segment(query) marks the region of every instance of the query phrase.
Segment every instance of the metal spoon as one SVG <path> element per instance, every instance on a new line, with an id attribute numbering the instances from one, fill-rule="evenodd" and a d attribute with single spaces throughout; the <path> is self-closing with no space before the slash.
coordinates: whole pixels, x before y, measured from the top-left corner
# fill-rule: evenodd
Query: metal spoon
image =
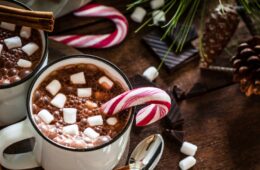
<path id="1" fill-rule="evenodd" d="M 159 161 L 162 155 L 164 147 L 164 141 L 161 135 L 159 134 L 156 134 L 149 136 L 140 142 L 134 150 L 131 155 L 128 161 L 129 165 L 115 169 L 118 170 L 152 170 L 155 168 Z"/>

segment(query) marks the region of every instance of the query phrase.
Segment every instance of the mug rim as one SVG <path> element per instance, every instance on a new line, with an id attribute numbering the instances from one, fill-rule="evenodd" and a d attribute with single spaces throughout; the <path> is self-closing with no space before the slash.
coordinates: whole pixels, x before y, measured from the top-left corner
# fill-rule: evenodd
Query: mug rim
<path id="1" fill-rule="evenodd" d="M 35 77 L 32 82 L 30 86 L 27 94 L 26 105 L 28 117 L 33 127 L 40 136 L 49 143 L 61 149 L 64 149 L 69 151 L 80 152 L 85 152 L 98 150 L 107 146 L 113 143 L 123 135 L 128 129 L 132 124 L 135 110 L 135 106 L 128 112 L 131 112 L 127 123 L 123 129 L 113 139 L 106 143 L 94 147 L 88 148 L 84 148 L 78 149 L 66 147 L 55 142 L 50 139 L 43 134 L 38 128 L 36 124 L 33 119 L 30 107 L 30 98 L 32 94 L 32 90 L 39 77 L 50 67 L 56 64 L 57 63 L 73 58 L 88 58 L 92 59 L 97 60 L 106 64 L 114 69 L 120 74 L 131 91 L 131 89 L 133 89 L 132 85 L 130 81 L 124 73 L 114 64 L 103 58 L 94 55 L 86 54 L 77 54 L 79 55 L 75 55 L 65 56 L 55 60 L 47 65 L 42 69 L 40 71 Z"/>
<path id="2" fill-rule="evenodd" d="M 25 82 L 34 76 L 40 69 L 44 63 L 47 57 L 48 51 L 48 33 L 45 31 L 41 30 L 39 30 L 43 32 L 43 35 L 45 40 L 43 40 L 43 42 L 45 41 L 45 48 L 43 48 L 43 53 L 41 57 L 41 60 L 37 66 L 33 70 L 29 75 L 22 79 L 18 81 L 8 84 L 4 85 L 0 85 L 0 90 L 2 89 L 6 89 L 11 88 L 15 86 L 17 86 Z M 3 0 L 14 4 L 15 4 L 24 8 L 25 9 L 32 10 L 31 8 L 21 2 L 14 0 Z"/>

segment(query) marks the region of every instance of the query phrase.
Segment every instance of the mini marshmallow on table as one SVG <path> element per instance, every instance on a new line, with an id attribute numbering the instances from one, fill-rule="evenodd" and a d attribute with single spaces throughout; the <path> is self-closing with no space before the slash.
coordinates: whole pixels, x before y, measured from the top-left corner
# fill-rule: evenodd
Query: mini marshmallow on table
<path id="1" fill-rule="evenodd" d="M 158 77 L 159 73 L 157 69 L 154 67 L 152 66 L 148 68 L 143 72 L 143 76 L 147 78 L 148 80 L 152 82 L 154 80 Z"/>
<path id="2" fill-rule="evenodd" d="M 195 165 L 196 164 L 196 160 L 193 156 L 189 156 L 185 158 L 179 162 L 179 167 L 182 169 L 180 170 L 185 170 L 189 169 Z"/>
<path id="3" fill-rule="evenodd" d="M 11 23 L 3 22 L 2 21 L 0 27 L 7 30 L 11 31 L 15 31 L 15 29 L 16 25 Z"/>
<path id="4" fill-rule="evenodd" d="M 196 152 L 198 147 L 195 145 L 189 142 L 185 142 L 187 141 L 183 142 L 180 150 L 182 153 L 190 156 L 194 156 Z"/>
<path id="5" fill-rule="evenodd" d="M 141 23 L 143 20 L 147 12 L 146 11 L 146 10 L 141 7 L 136 7 L 134 11 L 131 15 L 132 16 L 130 16 L 133 21 L 139 23 Z"/>
<path id="6" fill-rule="evenodd" d="M 23 51 L 29 56 L 30 56 L 36 52 L 39 48 L 39 46 L 35 43 L 31 42 L 27 44 L 22 47 L 22 51 Z"/>
<path id="7" fill-rule="evenodd" d="M 24 26 L 21 28 L 20 35 L 21 37 L 26 39 L 30 38 L 31 34 L 31 28 L 29 27 Z"/>
<path id="8" fill-rule="evenodd" d="M 4 42 L 8 49 L 10 49 L 17 48 L 22 46 L 22 44 L 21 40 L 19 36 L 14 36 L 16 37 L 12 37 L 5 39 L 4 38 Z"/>
<path id="9" fill-rule="evenodd" d="M 151 2 L 150 0 L 150 5 L 152 9 L 157 9 L 161 7 L 165 4 L 165 1 L 163 0 L 152 0 Z"/>
<path id="10" fill-rule="evenodd" d="M 152 15 L 153 17 L 153 21 L 154 25 L 155 25 L 159 26 L 161 22 L 162 23 L 166 21 L 166 19 L 164 11 L 160 10 L 155 10 L 157 11 L 153 11 Z"/>

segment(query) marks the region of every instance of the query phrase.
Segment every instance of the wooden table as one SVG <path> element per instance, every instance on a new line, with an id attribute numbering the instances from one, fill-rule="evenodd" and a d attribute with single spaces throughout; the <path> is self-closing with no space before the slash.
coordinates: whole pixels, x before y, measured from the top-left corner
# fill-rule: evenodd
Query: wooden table
<path id="1" fill-rule="evenodd" d="M 198 60 L 195 61 L 170 74 L 164 69 L 160 69 L 160 77 L 156 80 L 157 87 L 166 88 L 177 83 L 183 90 L 188 91 L 197 81 L 203 81 L 212 84 L 223 82 L 223 84 L 229 84 L 203 94 L 180 102 L 179 105 L 185 120 L 184 124 L 185 140 L 186 140 L 198 145 L 198 151 L 195 156 L 197 163 L 193 169 L 237 169 L 250 169 L 255 170 L 260 169 L 260 97 L 252 97 L 248 98 L 241 94 L 237 84 L 229 83 L 231 79 L 223 74 L 216 75 L 202 74 L 198 66 Z M 81 53 L 93 54 L 104 58 L 114 63 L 130 77 L 134 76 L 138 73 L 140 74 L 148 67 L 152 65 L 157 66 L 159 62 L 151 51 L 147 49 L 141 39 L 147 30 L 141 32 L 135 35 L 134 30 L 139 26 L 129 20 L 130 27 L 129 33 L 125 41 L 118 46 L 107 49 L 82 49 L 76 50 L 51 41 L 50 44 L 50 53 L 58 57 L 62 54 L 58 51 L 62 50 L 66 54 L 76 54 Z M 80 33 L 84 34 L 95 33 L 105 33 L 114 30 L 113 26 L 110 22 L 100 19 L 90 19 L 76 18 L 70 14 L 57 20 L 54 34 L 59 34 Z M 169 170 L 178 169 L 178 163 L 185 156 L 179 152 L 179 149 L 175 143 L 165 138 L 166 145 L 163 156 L 156 169 L 159 170 Z M 154 133 L 162 133 L 163 130 L 159 122 L 150 126 L 133 131 L 131 137 L 130 151 L 145 137 Z M 122 1 L 115 0 L 113 4 L 117 8 L 124 12 L 126 3 L 122 3 Z M 109 5 L 109 2 L 101 0 L 100 2 Z"/>

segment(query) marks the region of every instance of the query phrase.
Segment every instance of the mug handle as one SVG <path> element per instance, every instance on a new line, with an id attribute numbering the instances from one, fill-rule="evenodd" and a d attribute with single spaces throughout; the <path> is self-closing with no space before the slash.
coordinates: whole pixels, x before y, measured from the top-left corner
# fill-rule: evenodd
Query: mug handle
<path id="1" fill-rule="evenodd" d="M 35 137 L 28 124 L 29 120 L 25 119 L 24 121 L 11 125 L 5 128 L 0 131 L 0 163 L 5 167 L 9 169 L 27 169 L 32 168 L 39 167 L 39 165 L 36 160 L 36 158 L 32 151 L 31 152 L 16 154 L 5 154 L 4 151 L 7 147 L 13 144 L 26 139 L 30 138 Z"/>

